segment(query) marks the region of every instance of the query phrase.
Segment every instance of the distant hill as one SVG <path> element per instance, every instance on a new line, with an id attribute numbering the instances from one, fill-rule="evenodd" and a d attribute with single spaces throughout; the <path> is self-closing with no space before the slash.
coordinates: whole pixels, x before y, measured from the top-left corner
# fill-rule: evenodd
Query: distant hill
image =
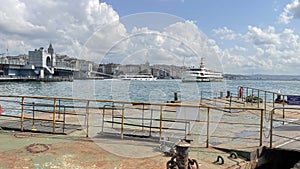
<path id="1" fill-rule="evenodd" d="M 225 74 L 224 77 L 229 80 L 287 80 L 296 81 L 300 80 L 300 75 L 266 75 L 262 74 L 246 75 L 230 74 Z"/>

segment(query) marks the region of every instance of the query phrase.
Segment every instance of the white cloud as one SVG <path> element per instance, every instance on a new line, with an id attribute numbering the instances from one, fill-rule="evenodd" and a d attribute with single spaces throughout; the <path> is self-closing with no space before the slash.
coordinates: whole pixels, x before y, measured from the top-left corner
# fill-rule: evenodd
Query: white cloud
<path id="1" fill-rule="evenodd" d="M 279 45 L 280 43 L 279 35 L 275 33 L 275 28 L 271 26 L 269 26 L 266 30 L 262 30 L 261 28 L 250 26 L 248 26 L 248 32 L 246 38 L 247 39 L 250 41 L 253 41 L 255 45 L 262 45 L 275 44 Z"/>
<path id="2" fill-rule="evenodd" d="M 228 27 L 222 27 L 224 28 L 214 29 L 213 30 L 214 34 L 220 38 L 222 40 L 233 40 L 235 39 L 240 35 L 236 34 L 233 30 L 226 28 Z"/>
<path id="3" fill-rule="evenodd" d="M 265 29 L 253 26 L 248 26 L 248 32 L 242 35 L 241 41 L 234 41 L 235 43 L 240 45 L 233 45 L 232 48 L 224 49 L 224 54 L 222 59 L 225 71 L 233 73 L 243 73 L 247 74 L 254 73 L 281 74 L 297 74 L 300 70 L 300 45 L 299 36 L 291 29 L 285 29 L 281 31 L 276 30 L 275 27 L 270 26 Z"/>
<path id="4" fill-rule="evenodd" d="M 0 45 L 8 44 L 7 46 L 11 54 L 27 53 L 27 51 L 38 47 L 48 45 L 51 41 L 56 51 L 56 52 L 63 53 L 75 56 L 79 54 L 79 49 L 75 49 L 73 48 L 83 46 L 84 42 L 97 30 L 102 27 L 113 22 L 118 22 L 119 18 L 118 14 L 112 9 L 112 7 L 104 3 L 101 3 L 97 0 L 76 0 L 78 1 L 66 0 L 62 1 L 56 0 L 52 1 L 34 0 L 15 0 L 13 1 L 5 1 L 0 7 L 0 32 L 1 40 Z M 14 46 L 9 42 L 16 41 L 23 42 L 27 45 L 20 49 L 20 46 Z"/>
<path id="5" fill-rule="evenodd" d="M 299 0 L 295 0 L 291 3 L 286 5 L 286 8 L 285 6 L 284 10 L 280 15 L 278 19 L 279 23 L 286 24 L 288 24 L 289 23 L 291 19 L 300 19 L 300 5 Z"/>

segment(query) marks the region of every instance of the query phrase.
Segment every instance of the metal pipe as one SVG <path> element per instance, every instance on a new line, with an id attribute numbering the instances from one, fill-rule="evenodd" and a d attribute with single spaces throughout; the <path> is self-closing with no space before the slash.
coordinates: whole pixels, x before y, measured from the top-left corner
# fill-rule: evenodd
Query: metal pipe
<path id="1" fill-rule="evenodd" d="M 285 95 L 283 95 L 282 101 L 283 107 L 285 106 Z M 285 109 L 283 108 L 283 119 L 285 119 Z M 284 125 L 284 122 L 283 123 Z"/>
<path id="2" fill-rule="evenodd" d="M 264 109 L 266 113 L 267 107 L 266 109 L 267 101 L 267 95 L 265 90 L 264 92 L 265 98 Z"/>
<path id="3" fill-rule="evenodd" d="M 88 99 L 86 107 L 86 128 L 87 132 L 86 133 L 86 137 L 89 137 L 89 120 L 90 116 L 89 118 L 90 114 L 90 110 L 89 105 L 90 105 L 90 101 Z"/>
<path id="4" fill-rule="evenodd" d="M 64 109 L 63 122 L 63 134 L 65 130 L 65 126 L 66 116 L 66 110 L 65 112 L 66 108 L 64 105 Z"/>
<path id="5" fill-rule="evenodd" d="M 34 131 L 36 130 L 34 125 L 35 123 L 35 104 L 33 101 L 32 105 L 32 109 L 33 117 L 32 115 L 33 121 L 32 122 L 32 126 L 31 130 Z"/>
<path id="6" fill-rule="evenodd" d="M 104 121 L 105 115 L 105 105 L 102 110 L 102 127 L 101 131 L 104 132 L 104 125 L 105 119 Z"/>
<path id="7" fill-rule="evenodd" d="M 112 129 L 114 125 L 114 101 L 112 104 Z"/>
<path id="8" fill-rule="evenodd" d="M 21 106 L 21 132 L 23 132 L 24 128 L 24 97 L 22 97 Z"/>
<path id="9" fill-rule="evenodd" d="M 254 89 L 252 88 L 251 103 L 251 107 L 253 105 L 254 93 Z"/>
<path id="10" fill-rule="evenodd" d="M 52 133 L 55 133 L 56 123 L 56 98 L 54 98 L 53 109 L 53 129 Z"/>
<path id="11" fill-rule="evenodd" d="M 58 115 L 58 119 L 60 119 L 61 110 L 59 109 L 61 108 L 60 99 L 59 100 L 59 108 L 58 106 L 59 110 Z"/>
<path id="12" fill-rule="evenodd" d="M 261 114 L 260 125 L 260 141 L 259 146 L 262 146 L 262 141 L 263 133 L 262 135 L 263 131 L 263 111 L 265 110 L 261 110 Z"/>
<path id="13" fill-rule="evenodd" d="M 210 119 L 209 117 L 210 113 L 210 108 L 208 108 L 207 111 L 207 135 L 206 144 L 206 148 L 209 148 L 209 131 L 210 121 L 209 123 Z"/>
<path id="14" fill-rule="evenodd" d="M 124 128 L 124 104 L 122 104 L 122 115 L 121 128 L 121 139 L 123 139 L 123 136 L 124 132 L 123 134 L 124 130 L 123 132 Z"/>
<path id="15" fill-rule="evenodd" d="M 248 89 L 249 89 L 247 86 L 246 90 L 247 88 L 246 93 L 246 103 L 247 101 L 248 93 Z"/>
<path id="16" fill-rule="evenodd" d="M 150 117 L 151 115 L 150 120 L 150 129 L 149 136 L 151 136 L 152 128 L 152 122 L 153 114 L 153 110 L 151 108 L 151 113 Z"/>
<path id="17" fill-rule="evenodd" d="M 162 106 L 160 106 L 160 128 L 159 132 L 160 136 L 160 140 L 161 142 L 162 132 Z"/>
<path id="18" fill-rule="evenodd" d="M 271 113 L 271 115 L 270 119 L 271 117 L 270 122 L 270 148 L 272 148 L 272 144 L 273 138 L 272 139 L 273 133 L 273 114 L 275 110 L 275 108 L 273 108 L 270 113 Z"/>
<path id="19" fill-rule="evenodd" d="M 275 106 L 275 93 L 273 93 L 273 109 Z"/>
<path id="20" fill-rule="evenodd" d="M 142 114 L 142 131 L 144 131 L 144 105 L 143 103 Z"/>
<path id="21" fill-rule="evenodd" d="M 257 91 L 258 93 L 257 92 L 258 96 L 258 100 L 257 98 L 258 107 L 259 109 L 260 103 L 260 90 Z"/>

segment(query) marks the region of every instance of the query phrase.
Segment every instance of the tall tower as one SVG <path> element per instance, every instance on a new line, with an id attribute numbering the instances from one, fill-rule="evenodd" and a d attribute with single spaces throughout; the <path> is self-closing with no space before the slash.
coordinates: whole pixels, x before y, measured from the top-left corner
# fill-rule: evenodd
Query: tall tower
<path id="1" fill-rule="evenodd" d="M 52 57 L 54 53 L 54 50 L 51 43 L 50 44 L 48 48 L 48 53 L 51 54 Z"/>

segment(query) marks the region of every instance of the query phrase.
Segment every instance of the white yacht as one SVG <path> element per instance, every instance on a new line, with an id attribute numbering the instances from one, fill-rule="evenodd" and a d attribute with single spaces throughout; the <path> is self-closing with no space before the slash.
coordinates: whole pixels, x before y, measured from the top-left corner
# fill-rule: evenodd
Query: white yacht
<path id="1" fill-rule="evenodd" d="M 123 80 L 133 80 L 148 81 L 152 81 L 157 80 L 157 78 L 150 74 L 133 75 L 129 75 L 125 74 L 127 75 L 122 75 L 119 77 Z"/>
<path id="2" fill-rule="evenodd" d="M 223 79 L 223 73 L 214 71 L 207 69 L 205 65 L 204 66 L 204 61 L 202 57 L 201 60 L 200 67 L 198 68 L 187 68 L 184 72 L 182 79 L 182 82 L 209 82 L 222 81 Z"/>

